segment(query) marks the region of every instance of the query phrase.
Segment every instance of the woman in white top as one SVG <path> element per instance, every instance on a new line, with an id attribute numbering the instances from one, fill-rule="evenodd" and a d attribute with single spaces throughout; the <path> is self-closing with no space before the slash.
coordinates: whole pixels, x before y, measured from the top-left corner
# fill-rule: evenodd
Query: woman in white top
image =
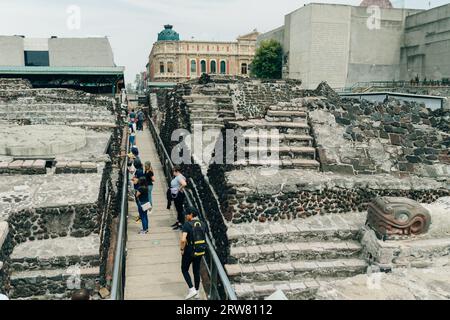
<path id="1" fill-rule="evenodd" d="M 176 230 L 181 229 L 184 223 L 184 207 L 183 209 L 185 195 L 184 193 L 184 189 L 187 185 L 186 178 L 183 176 L 179 167 L 174 167 L 173 172 L 174 177 L 171 181 L 170 186 L 170 191 L 172 198 L 174 202 L 177 213 L 177 222 L 171 226 Z"/>

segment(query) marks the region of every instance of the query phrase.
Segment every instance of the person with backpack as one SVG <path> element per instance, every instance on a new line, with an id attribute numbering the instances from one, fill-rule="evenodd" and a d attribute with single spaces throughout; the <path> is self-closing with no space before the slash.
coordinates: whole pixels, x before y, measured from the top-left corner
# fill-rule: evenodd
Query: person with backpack
<path id="1" fill-rule="evenodd" d="M 207 226 L 198 218 L 198 212 L 196 208 L 190 207 L 184 212 L 186 221 L 183 226 L 180 244 L 180 247 L 182 258 L 181 268 L 183 276 L 189 288 L 189 291 L 186 297 L 186 300 L 194 299 L 199 299 L 200 278 L 200 268 L 202 257 L 206 254 L 207 246 L 206 240 Z M 195 286 L 192 284 L 192 280 L 188 270 L 192 263 Z"/>

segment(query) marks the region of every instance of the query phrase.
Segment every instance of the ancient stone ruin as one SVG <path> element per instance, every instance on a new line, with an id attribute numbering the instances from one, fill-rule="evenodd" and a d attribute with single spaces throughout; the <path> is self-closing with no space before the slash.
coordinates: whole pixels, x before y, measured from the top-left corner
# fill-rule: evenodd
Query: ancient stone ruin
<path id="1" fill-rule="evenodd" d="M 190 179 L 190 190 L 206 215 L 221 259 L 240 299 L 262 299 L 281 289 L 290 299 L 315 299 L 324 297 L 323 288 L 334 285 L 336 281 L 360 275 L 367 277 L 368 270 L 388 270 L 408 266 L 432 268 L 448 265 L 449 234 L 445 230 L 450 227 L 449 210 L 450 197 L 449 110 L 431 110 L 418 103 L 392 100 L 376 103 L 341 98 L 324 82 L 315 90 L 302 90 L 299 82 L 242 80 L 216 81 L 212 78 L 208 82 L 179 84 L 174 90 L 158 90 L 152 115 L 169 154 L 180 147 L 180 141 L 172 141 L 172 131 L 182 128 L 193 134 L 197 125 L 209 134 L 204 138 L 216 146 L 206 160 L 191 152 L 192 159 L 183 165 L 184 172 Z M 365 226 L 368 206 L 377 197 L 399 197 L 418 202 L 429 210 L 433 222 L 428 233 L 408 239 L 385 241 L 378 239 L 372 229 Z M 244 142 L 235 142 L 230 151 L 226 136 L 239 130 L 243 132 Z M 237 160 L 235 152 L 244 156 Z M 187 141 L 187 150 L 194 150 Z M 233 161 L 227 161 L 231 151 Z M 228 141 L 237 141 L 232 135 Z M 395 258 L 399 251 L 402 259 Z"/>
<path id="2" fill-rule="evenodd" d="M 66 89 L 33 89 L 28 82 L 20 79 L 0 79 L 0 291 L 15 299 L 67 299 L 74 288 L 81 287 L 91 289 L 95 297 L 99 289 L 108 283 L 107 263 L 110 247 L 111 225 L 118 212 L 118 185 L 121 178 L 119 154 L 123 134 L 122 130 L 124 115 L 114 99 Z"/>

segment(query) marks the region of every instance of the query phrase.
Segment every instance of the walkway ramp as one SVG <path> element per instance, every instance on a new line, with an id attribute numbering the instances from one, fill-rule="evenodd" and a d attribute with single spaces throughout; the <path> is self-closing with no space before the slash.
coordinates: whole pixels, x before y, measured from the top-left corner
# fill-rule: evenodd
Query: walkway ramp
<path id="1" fill-rule="evenodd" d="M 125 287 L 125 300 L 183 300 L 188 292 L 188 288 L 181 273 L 181 256 L 179 248 L 180 232 L 172 230 L 171 226 L 176 220 L 176 212 L 173 205 L 170 211 L 166 209 L 167 205 L 166 196 L 167 185 L 164 175 L 163 168 L 159 160 L 153 139 L 147 128 L 137 134 L 136 141 L 139 149 L 142 162 L 151 161 L 155 174 L 155 181 L 153 192 L 154 209 L 149 215 L 149 221 L 150 229 L 148 235 L 138 235 L 142 224 L 135 221 L 138 213 L 135 201 L 128 202 L 129 211 L 127 237 L 126 282 Z M 202 291 L 201 297 L 205 296 Z"/>

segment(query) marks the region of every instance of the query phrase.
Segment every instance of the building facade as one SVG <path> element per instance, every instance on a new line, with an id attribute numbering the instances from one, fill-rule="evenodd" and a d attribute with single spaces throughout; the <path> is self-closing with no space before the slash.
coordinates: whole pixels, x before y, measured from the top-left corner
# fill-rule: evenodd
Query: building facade
<path id="1" fill-rule="evenodd" d="M 180 40 L 179 34 L 174 31 L 172 25 L 166 25 L 164 30 L 158 36 L 158 41 L 154 44 L 149 57 L 148 69 L 149 81 L 154 82 L 181 82 L 200 77 L 204 73 L 247 77 L 249 73 L 249 66 L 252 61 L 255 54 L 256 46 L 256 41 L 259 33 L 255 31 L 243 36 L 239 36 L 236 41 L 228 42 L 206 41 L 186 41 Z"/>
<path id="2" fill-rule="evenodd" d="M 438 81 L 444 79 L 450 79 L 450 4 L 446 5 L 415 14 L 406 18 L 405 29 L 405 35 L 401 53 L 400 67 L 401 77 L 406 80 L 411 79 L 418 75 L 420 79 Z"/>
<path id="3" fill-rule="evenodd" d="M 358 6 L 312 3 L 286 15 L 284 26 L 258 36 L 258 42 L 267 39 L 275 39 L 282 44 L 284 53 L 283 78 L 301 79 L 305 88 L 315 88 L 321 81 L 326 81 L 334 88 L 350 87 L 359 82 L 410 80 L 418 75 L 420 79 L 444 78 L 450 76 L 448 65 L 450 54 L 450 4 L 426 11 L 413 9 L 394 8 L 388 0 L 366 0 Z"/>
<path id="4" fill-rule="evenodd" d="M 0 77 L 28 79 L 34 87 L 63 87 L 81 89 L 90 92 L 97 92 L 106 93 L 117 92 L 123 87 L 124 79 L 124 68 L 116 66 L 110 42 L 107 37 L 77 38 L 60 38 L 56 37 L 46 38 L 27 38 L 23 36 L 0 36 Z"/>

